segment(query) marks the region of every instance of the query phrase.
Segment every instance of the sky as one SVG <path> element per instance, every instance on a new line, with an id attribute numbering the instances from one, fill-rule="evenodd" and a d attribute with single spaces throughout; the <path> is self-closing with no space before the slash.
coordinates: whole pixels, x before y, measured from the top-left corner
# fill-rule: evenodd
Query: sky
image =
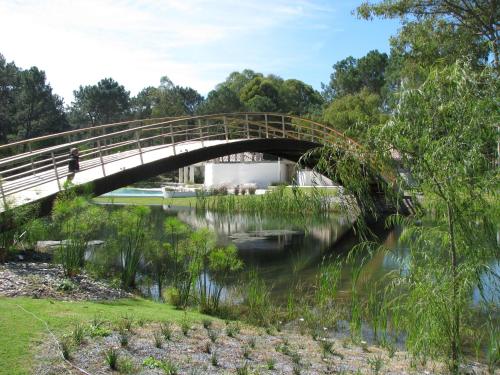
<path id="1" fill-rule="evenodd" d="M 248 68 L 266 74 L 276 74 L 286 79 L 293 78 L 302 80 L 319 90 L 322 82 L 327 83 L 334 63 L 350 55 L 359 58 L 374 49 L 389 53 L 389 37 L 397 33 L 399 22 L 392 20 L 361 21 L 351 13 L 362 0 L 105 0 L 0 0 L 0 52 L 9 61 L 24 69 L 34 66 L 45 71 L 54 92 L 63 97 L 68 105 L 73 99 L 73 91 L 81 85 L 96 84 L 101 78 L 112 77 L 135 96 L 143 87 L 159 85 L 161 77 L 166 75 L 177 85 L 192 87 L 205 95 L 232 72 Z"/>

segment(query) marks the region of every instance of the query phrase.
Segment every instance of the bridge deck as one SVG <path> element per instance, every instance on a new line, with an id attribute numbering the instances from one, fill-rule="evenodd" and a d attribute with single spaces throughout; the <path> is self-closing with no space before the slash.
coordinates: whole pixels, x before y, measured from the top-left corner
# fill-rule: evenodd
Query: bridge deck
<path id="1" fill-rule="evenodd" d="M 98 178 L 115 174 L 123 170 L 132 168 L 155 161 L 174 156 L 174 147 L 169 145 L 142 148 L 142 153 L 137 150 L 132 150 L 116 153 L 111 155 L 103 156 L 104 163 L 101 166 L 99 158 L 90 159 L 80 163 L 81 172 L 76 173 L 72 183 L 79 185 L 91 182 Z M 56 177 L 56 172 L 52 170 L 42 173 L 44 177 L 34 174 L 3 185 L 7 188 L 12 184 L 19 184 L 28 183 L 35 186 L 37 178 L 42 182 L 38 185 L 10 195 L 8 202 L 9 206 L 18 206 L 50 196 L 64 189 L 64 185 L 68 171 L 67 166 L 57 168 L 58 181 Z M 208 147 L 230 142 L 234 142 L 239 140 L 207 140 L 202 142 L 201 141 L 185 142 L 175 147 L 175 154 L 180 155 L 183 153 L 196 150 L 204 147 Z M 0 211 L 4 210 L 3 202 L 0 202 Z"/>

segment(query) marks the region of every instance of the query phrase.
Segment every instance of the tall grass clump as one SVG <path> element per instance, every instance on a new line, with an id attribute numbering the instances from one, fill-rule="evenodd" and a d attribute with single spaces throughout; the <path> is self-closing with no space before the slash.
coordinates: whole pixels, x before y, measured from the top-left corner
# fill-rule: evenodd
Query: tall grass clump
<path id="1" fill-rule="evenodd" d="M 120 263 L 121 279 L 122 287 L 129 289 L 135 287 L 135 281 L 137 272 L 140 264 L 143 259 L 148 248 L 152 247 L 152 232 L 150 212 L 149 208 L 141 206 L 129 206 L 112 212 L 110 219 L 110 226 L 113 233 L 108 240 L 108 247 L 118 254 Z"/>
<path id="2" fill-rule="evenodd" d="M 289 213 L 298 214 L 325 213 L 337 207 L 332 202 L 332 195 L 320 189 L 316 188 L 305 190 L 298 187 L 287 188 L 286 186 L 280 185 L 262 195 L 251 195 L 240 197 L 233 195 L 210 195 L 206 192 L 201 192 L 197 194 L 196 205 L 196 209 L 232 213 L 242 212 L 256 214 L 278 214 Z"/>
<path id="3" fill-rule="evenodd" d="M 69 191 L 61 195 L 55 201 L 52 213 L 53 224 L 62 239 L 60 247 L 56 250 L 55 257 L 56 261 L 62 265 L 66 276 L 70 277 L 80 273 L 85 263 L 85 252 L 87 248 L 87 244 L 90 240 L 95 239 L 96 234 L 103 224 L 106 217 L 106 213 L 101 207 L 91 204 L 89 200 L 83 196 L 76 196 L 74 192 Z"/>
<path id="4" fill-rule="evenodd" d="M 42 219 L 38 218 L 40 210 L 39 204 L 29 204 L 19 207 L 11 207 L 8 203 L 4 207 L 4 211 L 0 213 L 0 264 L 5 261 L 9 252 L 23 249 L 24 248 L 32 248 L 36 241 L 43 239 L 47 235 L 46 222 Z"/>
<path id="5" fill-rule="evenodd" d="M 252 323 L 262 325 L 266 325 L 270 323 L 271 303 L 269 289 L 262 278 L 259 277 L 257 270 L 254 269 L 249 272 L 248 280 L 244 289 L 245 296 L 244 300 L 244 304 L 247 309 L 247 319 Z"/>

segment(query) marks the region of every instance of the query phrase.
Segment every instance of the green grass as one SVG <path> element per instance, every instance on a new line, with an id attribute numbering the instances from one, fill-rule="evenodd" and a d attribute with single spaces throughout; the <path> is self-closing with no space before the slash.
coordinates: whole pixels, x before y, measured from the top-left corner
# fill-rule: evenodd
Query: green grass
<path id="1" fill-rule="evenodd" d="M 0 374 L 26 374 L 31 373 L 32 360 L 39 345 L 50 338 L 44 324 L 20 308 L 21 307 L 45 321 L 57 337 L 70 333 L 77 323 L 89 323 L 97 314 L 112 323 L 117 323 L 124 315 L 133 316 L 136 321 L 140 319 L 147 321 L 170 321 L 180 323 L 184 318 L 184 311 L 175 310 L 172 306 L 142 299 L 126 299 L 109 302 L 74 302 L 56 301 L 45 299 L 36 299 L 20 297 L 16 298 L 1 298 L 0 301 Z M 188 312 L 187 318 L 192 321 L 201 321 L 207 316 L 194 312 Z"/>
<path id="2" fill-rule="evenodd" d="M 92 200 L 98 203 L 132 204 L 135 205 L 162 205 L 167 204 L 173 206 L 192 207 L 196 207 L 196 197 L 187 197 L 171 198 L 165 199 L 161 197 L 97 197 Z M 315 188 L 330 195 L 336 196 L 338 193 L 337 189 L 326 189 L 320 187 Z M 234 197 L 238 200 L 250 199 L 251 195 L 240 195 Z M 309 192 L 313 189 L 309 187 L 300 187 L 299 189 L 305 192 Z M 287 195 L 292 196 L 292 188 L 288 187 L 286 189 Z"/>

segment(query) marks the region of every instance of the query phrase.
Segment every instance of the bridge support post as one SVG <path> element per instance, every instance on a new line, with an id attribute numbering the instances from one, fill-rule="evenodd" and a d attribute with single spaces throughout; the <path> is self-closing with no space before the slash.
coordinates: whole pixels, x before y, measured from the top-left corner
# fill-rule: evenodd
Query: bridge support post
<path id="1" fill-rule="evenodd" d="M 3 187 L 3 179 L 1 175 L 0 176 L 0 194 L 1 194 L 4 207 L 3 206 L 4 210 L 5 211 L 7 207 L 7 202 L 5 194 Z"/>
<path id="2" fill-rule="evenodd" d="M 202 122 L 200 118 L 198 121 L 198 125 L 200 133 L 200 138 L 202 147 L 204 147 L 203 132 L 202 126 L 201 123 Z"/>
<path id="3" fill-rule="evenodd" d="M 229 139 L 227 123 L 227 119 L 225 115 L 223 118 L 224 129 L 225 135 L 225 139 L 227 143 Z"/>
<path id="4" fill-rule="evenodd" d="M 139 153 L 141 164 L 142 165 L 144 164 L 142 152 L 142 148 L 141 145 L 139 132 L 136 132 L 136 137 Z"/>
<path id="5" fill-rule="evenodd" d="M 30 156 L 30 160 L 31 166 L 32 174 L 35 175 L 34 168 L 35 170 L 33 158 L 31 157 Z M 30 154 L 32 154 L 32 150 L 31 143 L 28 143 L 28 149 Z"/>
<path id="6" fill-rule="evenodd" d="M 170 126 L 171 142 L 172 143 L 173 151 L 173 155 L 176 155 L 175 143 L 175 139 L 173 133 L 173 127 L 171 123 Z"/>
<path id="7" fill-rule="evenodd" d="M 265 123 L 265 132 L 266 138 L 269 138 L 268 127 L 268 115 L 266 114 L 264 115 Z"/>
<path id="8" fill-rule="evenodd" d="M 283 138 L 286 138 L 285 127 L 285 120 L 284 116 L 281 116 L 282 128 Z"/>
<path id="9" fill-rule="evenodd" d="M 57 164 L 55 159 L 54 152 L 51 152 L 52 163 L 53 165 L 54 170 L 57 183 L 59 191 L 61 191 L 61 185 L 59 179 L 58 171 L 57 168 Z"/>
<path id="10" fill-rule="evenodd" d="M 245 114 L 245 121 L 246 127 L 247 139 L 250 139 L 250 135 L 249 122 L 248 114 Z"/>
<path id="11" fill-rule="evenodd" d="M 105 167 L 104 164 L 102 152 L 101 144 L 100 140 L 97 141 L 99 157 L 103 174 L 104 177 L 106 177 Z"/>

